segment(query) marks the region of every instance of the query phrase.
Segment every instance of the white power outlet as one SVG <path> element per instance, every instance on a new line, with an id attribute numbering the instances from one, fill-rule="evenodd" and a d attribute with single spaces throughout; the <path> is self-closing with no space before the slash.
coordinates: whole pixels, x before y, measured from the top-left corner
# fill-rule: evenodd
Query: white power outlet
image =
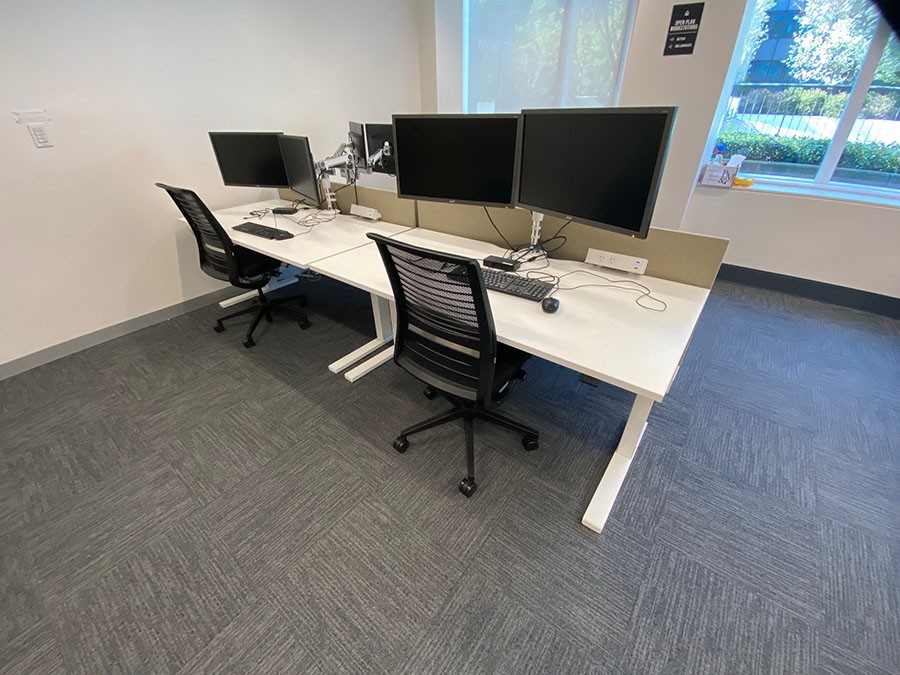
<path id="1" fill-rule="evenodd" d="M 381 218 L 381 213 L 374 208 L 366 207 L 355 204 L 351 204 L 350 211 L 351 215 L 374 221 Z"/>
<path id="2" fill-rule="evenodd" d="M 644 274 L 648 261 L 647 259 L 616 253 L 589 248 L 585 260 L 587 263 L 631 273 Z"/>
<path id="3" fill-rule="evenodd" d="M 53 147 L 52 143 L 49 139 L 44 123 L 30 123 L 26 125 L 34 143 L 37 148 Z"/>

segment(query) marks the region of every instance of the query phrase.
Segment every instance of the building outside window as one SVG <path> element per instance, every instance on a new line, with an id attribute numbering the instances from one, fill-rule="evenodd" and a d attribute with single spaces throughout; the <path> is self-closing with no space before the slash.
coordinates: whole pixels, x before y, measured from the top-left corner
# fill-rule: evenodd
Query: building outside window
<path id="1" fill-rule="evenodd" d="M 771 179 L 873 193 L 900 191 L 900 45 L 870 0 L 758 0 L 742 53 L 742 59 L 717 139 L 727 147 L 726 154 L 740 153 L 748 157 L 741 172 Z"/>

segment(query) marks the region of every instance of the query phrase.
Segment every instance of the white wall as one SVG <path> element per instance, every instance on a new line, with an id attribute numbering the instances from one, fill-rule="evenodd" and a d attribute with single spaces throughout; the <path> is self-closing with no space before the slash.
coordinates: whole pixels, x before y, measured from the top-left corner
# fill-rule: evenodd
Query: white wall
<path id="1" fill-rule="evenodd" d="M 680 228 L 690 198 L 724 86 L 727 79 L 734 46 L 738 38 L 744 13 L 744 1 L 706 2 L 694 53 L 690 55 L 662 56 L 673 5 L 672 0 L 640 0 L 636 14 L 620 92 L 619 106 L 677 105 L 679 109 L 652 222 L 655 227 Z"/>
<path id="2" fill-rule="evenodd" d="M 3 318 L 0 364 L 108 326 L 173 305 L 222 286 L 198 271 L 195 246 L 187 227 L 177 222 L 174 203 L 152 183 L 159 181 L 194 188 L 213 209 L 274 196 L 274 191 L 223 187 L 207 137 L 207 130 L 277 130 L 310 136 L 315 155 L 330 153 L 346 136 L 347 120 L 389 122 L 391 112 L 420 110 L 419 62 L 416 0 L 350 0 L 332 4 L 307 0 L 265 0 L 237 3 L 208 0 L 125 3 L 112 0 L 5 3 L 0 27 L 0 174 L 0 252 L 5 282 L 0 285 L 0 314 Z M 46 107 L 53 121 L 47 127 L 55 148 L 36 150 L 24 128 L 14 124 L 10 110 Z M 365 29 L 366 39 L 346 39 Z"/>

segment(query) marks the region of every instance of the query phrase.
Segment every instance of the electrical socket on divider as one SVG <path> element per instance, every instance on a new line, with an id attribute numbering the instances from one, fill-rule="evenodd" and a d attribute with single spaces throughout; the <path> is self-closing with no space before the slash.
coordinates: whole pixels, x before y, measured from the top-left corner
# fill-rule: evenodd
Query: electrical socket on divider
<path id="1" fill-rule="evenodd" d="M 638 274 L 644 274 L 648 261 L 647 259 L 616 253 L 589 248 L 585 260 L 586 263 L 626 272 Z"/>
<path id="2" fill-rule="evenodd" d="M 350 211 L 351 215 L 352 215 L 369 220 L 375 221 L 381 219 L 381 213 L 374 208 L 366 207 L 355 204 L 351 204 Z"/>

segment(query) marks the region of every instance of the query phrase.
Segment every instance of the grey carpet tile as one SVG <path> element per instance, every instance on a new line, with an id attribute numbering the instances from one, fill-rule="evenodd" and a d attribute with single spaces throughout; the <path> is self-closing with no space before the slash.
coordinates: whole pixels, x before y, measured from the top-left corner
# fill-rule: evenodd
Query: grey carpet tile
<path id="1" fill-rule="evenodd" d="M 284 316 L 264 328 L 254 350 L 242 348 L 240 321 L 219 336 L 210 330 L 220 309 L 205 308 L 0 382 L 0 672 L 53 672 L 82 669 L 139 672 L 145 654 L 154 671 L 341 670 L 447 670 L 464 661 L 468 670 L 643 672 L 896 672 L 896 603 L 900 398 L 892 392 L 900 366 L 900 321 L 728 283 L 716 283 L 668 399 L 655 406 L 645 436 L 604 533 L 592 534 L 579 523 L 623 426 L 634 396 L 607 385 L 587 386 L 571 371 L 534 358 L 503 410 L 540 428 L 541 449 L 526 454 L 514 433 L 480 424 L 476 432 L 478 492 L 467 501 L 455 489 L 465 470 L 461 424 L 424 433 L 403 456 L 389 446 L 400 429 L 447 406 L 422 397 L 422 385 L 390 363 L 354 384 L 328 372 L 327 364 L 370 339 L 373 331 L 368 295 L 328 280 L 304 286 L 314 327 L 304 332 Z"/>
<path id="2" fill-rule="evenodd" d="M 860 462 L 873 462 L 877 464 L 890 464 L 900 469 L 900 410 L 886 405 L 860 391 L 854 395 L 817 388 L 812 399 L 816 413 L 816 422 L 814 438 L 818 446 L 831 452 L 843 454 Z"/>
<path id="3" fill-rule="evenodd" d="M 684 446 L 678 453 L 683 459 L 691 461 L 729 481 L 753 488 L 760 494 L 791 503 L 805 510 L 814 511 L 816 506 L 815 471 L 816 456 L 813 448 L 811 432 L 783 425 L 735 406 L 730 402 L 726 405 L 713 398 L 705 396 L 695 400 L 689 429 Z"/>
<path id="4" fill-rule="evenodd" d="M 164 531 L 191 510 L 192 503 L 187 490 L 170 468 L 156 455 L 133 465 L 111 483 L 62 503 L 57 508 L 23 530 L 22 545 L 45 599 L 55 602 L 128 555 L 135 546 Z"/>
<path id="5" fill-rule="evenodd" d="M 409 675 L 424 673 L 614 673 L 615 660 L 588 644 L 578 642 L 553 625 L 539 612 L 534 612 L 505 594 L 501 588 L 477 572 L 464 575 L 452 596 L 427 626 L 426 637 L 408 654 L 407 661 L 399 672 Z"/>
<path id="6" fill-rule="evenodd" d="M 49 625 L 41 623 L 35 625 L 28 630 L 18 634 L 7 643 L 0 644 L 0 675 L 33 675 L 39 673 L 59 673 L 66 672 L 61 652 L 53 632 Z"/>
<path id="7" fill-rule="evenodd" d="M 101 418 L 75 425 L 48 430 L 49 425 L 43 425 L 44 432 L 37 435 L 28 434 L 28 442 L 21 443 L 16 450 L 9 450 L 0 455 L 0 465 L 4 469 L 0 475 L 0 527 L 14 529 L 25 523 L 37 520 L 61 502 L 78 494 L 98 488 L 143 457 L 146 452 L 145 442 L 135 429 L 127 430 L 113 419 Z"/>
<path id="8" fill-rule="evenodd" d="M 634 613 L 635 619 L 623 657 L 615 672 L 645 675 L 669 673 L 713 674 L 730 673 L 811 673 L 815 664 L 816 641 L 814 630 L 809 624 L 723 575 L 717 574 L 692 558 L 664 548 L 655 548 L 650 557 L 652 561 Z"/>
<path id="9" fill-rule="evenodd" d="M 627 479 L 621 489 L 609 518 L 652 540 L 658 527 L 663 518 L 673 471 L 677 463 L 681 449 L 672 447 L 663 441 L 652 437 L 648 438 L 646 434 L 637 452 L 631 463 Z M 584 496 L 583 503 L 585 509 L 597 485 Z"/>
<path id="10" fill-rule="evenodd" d="M 39 586 L 22 545 L 22 533 L 10 534 L 0 529 L 0 655 L 8 650 L 16 638 L 40 623 L 46 614 L 46 609 L 39 590 Z"/>
<path id="11" fill-rule="evenodd" d="M 303 673 L 316 674 L 323 673 L 310 653 L 303 645 L 280 611 L 264 598 L 246 608 L 214 637 L 204 648 L 193 656 L 178 672 L 183 675 L 217 675 L 223 673 L 253 673 L 259 675 L 280 675 L 284 673 Z"/>
<path id="12" fill-rule="evenodd" d="M 893 672 L 900 672 L 900 538 L 890 542 L 853 527 L 839 524 L 829 519 L 823 519 L 820 529 L 822 541 L 821 578 L 825 614 L 823 622 L 823 634 L 836 643 L 842 645 Z"/>
<path id="13" fill-rule="evenodd" d="M 828 638 L 820 639 L 818 657 L 815 671 L 817 675 L 896 675 L 897 670 L 884 667 L 870 660 L 867 654 L 853 651 L 836 644 Z"/>
<path id="14" fill-rule="evenodd" d="M 75 673 L 119 672 L 176 672 L 228 626 L 255 597 L 249 583 L 230 558 L 223 545 L 194 522 L 187 520 L 174 525 L 168 532 L 147 542 L 111 568 L 68 596 L 55 618 L 55 625 L 68 671 Z"/>
<path id="15" fill-rule="evenodd" d="M 312 438 L 305 443 L 287 450 L 255 472 L 243 479 L 199 512 L 204 523 L 223 540 L 245 573 L 262 587 L 290 567 L 326 532 L 370 492 L 366 483 L 350 466 L 334 458 L 329 448 L 323 448 Z"/>
<path id="16" fill-rule="evenodd" d="M 748 370 L 735 363 L 713 358 L 708 361 L 705 367 L 701 389 L 701 395 L 718 399 L 724 404 L 770 420 L 781 425 L 810 431 L 814 426 L 814 406 L 812 400 L 813 388 L 805 384 L 786 385 L 781 378 L 754 370 Z"/>
<path id="17" fill-rule="evenodd" d="M 462 497 L 458 490 L 459 481 L 467 475 L 462 424 L 451 424 L 411 438 L 410 448 L 401 457 L 398 472 L 383 485 L 380 494 L 390 507 L 448 555 L 467 562 L 482 547 L 497 524 L 504 508 L 525 486 L 524 481 L 533 469 L 499 452 L 490 429 L 481 429 L 476 437 L 476 471 L 477 491 L 469 498 Z M 507 432 L 498 432 L 500 442 L 515 442 Z"/>
<path id="18" fill-rule="evenodd" d="M 502 588 L 504 593 L 548 621 L 580 644 L 592 644 L 610 663 L 618 654 L 619 647 L 626 638 L 633 607 L 636 601 L 650 551 L 649 541 L 632 530 L 621 526 L 616 520 L 609 521 L 600 537 L 579 525 L 583 509 L 576 499 L 547 487 L 536 479 L 526 479 L 525 488 L 507 506 L 495 529 L 476 555 L 471 568 Z"/>
<path id="19" fill-rule="evenodd" d="M 198 505 L 205 505 L 263 466 L 284 450 L 297 444 L 301 439 L 315 437 L 318 429 L 325 424 L 327 416 L 321 407 L 293 402 L 297 409 L 297 415 L 277 415 L 262 401 L 250 401 L 245 404 L 238 404 L 224 411 L 214 423 L 199 425 L 163 446 L 163 455 L 190 490 Z"/>
<path id="20" fill-rule="evenodd" d="M 839 452 L 821 450 L 817 455 L 815 466 L 819 513 L 840 523 L 854 525 L 886 539 L 900 540 L 900 467 L 895 464 L 875 461 L 860 461 Z"/>
<path id="21" fill-rule="evenodd" d="M 46 364 L 12 377 L 0 381 L 0 417 L 28 410 L 37 411 L 57 407 L 61 401 L 90 389 L 95 396 L 103 377 L 91 365 L 82 352 Z"/>
<path id="22" fill-rule="evenodd" d="M 427 623 L 443 605 L 463 576 L 466 567 L 435 547 L 377 499 L 367 499 L 361 502 L 313 546 L 302 559 L 287 569 L 271 586 L 273 597 L 325 672 L 396 672 L 408 653 L 421 644 Z"/>
<path id="23" fill-rule="evenodd" d="M 818 562 L 822 556 L 814 515 L 706 471 L 703 467 L 684 460 L 672 476 L 664 512 L 657 530 L 657 540 L 698 561 L 713 571 L 753 588 L 762 596 L 811 621 L 817 620 L 821 613 L 818 583 Z"/>
<path id="24" fill-rule="evenodd" d="M 714 319 L 719 323 L 741 327 L 751 327 L 765 334 L 778 334 L 786 336 L 801 335 L 811 336 L 811 328 L 807 313 L 811 306 L 819 304 L 800 297 L 772 291 L 761 291 L 756 288 L 735 283 L 716 281 L 711 293 L 715 298 L 713 311 L 708 318 Z"/>
<path id="25" fill-rule="evenodd" d="M 897 407 L 900 403 L 900 367 L 892 363 L 888 348 L 878 345 L 873 349 L 859 348 L 859 352 L 850 357 L 825 350 L 809 351 L 807 358 L 808 363 L 807 374 L 808 380 L 818 388 L 837 393 L 842 392 L 851 396 L 863 391 L 868 396 L 873 396 L 878 404 Z M 894 349 L 900 350 L 900 339 Z"/>

